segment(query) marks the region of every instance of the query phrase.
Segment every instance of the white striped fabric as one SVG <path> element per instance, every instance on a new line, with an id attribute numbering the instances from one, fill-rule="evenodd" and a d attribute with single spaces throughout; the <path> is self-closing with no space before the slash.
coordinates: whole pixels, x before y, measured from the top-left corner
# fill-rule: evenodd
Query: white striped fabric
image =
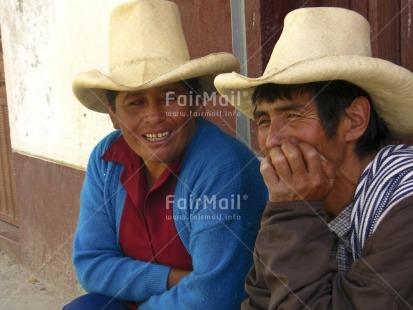
<path id="1" fill-rule="evenodd" d="M 413 194 L 413 147 L 405 145 L 391 145 L 382 149 L 364 171 L 360 179 L 353 202 L 353 209 L 351 218 L 352 228 L 351 242 L 354 260 L 358 259 L 364 246 L 365 242 L 368 238 L 375 230 L 388 211 L 395 205 L 403 199 Z"/>

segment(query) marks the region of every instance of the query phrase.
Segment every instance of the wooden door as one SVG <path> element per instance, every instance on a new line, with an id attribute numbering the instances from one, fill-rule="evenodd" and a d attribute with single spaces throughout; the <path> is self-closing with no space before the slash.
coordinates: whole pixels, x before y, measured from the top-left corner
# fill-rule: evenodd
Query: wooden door
<path id="1" fill-rule="evenodd" d="M 12 164 L 11 153 L 10 132 L 9 128 L 5 81 L 3 57 L 3 52 L 1 42 L 1 34 L 0 37 L 0 220 L 18 227 L 18 219 L 16 210 L 15 199 L 14 181 Z"/>

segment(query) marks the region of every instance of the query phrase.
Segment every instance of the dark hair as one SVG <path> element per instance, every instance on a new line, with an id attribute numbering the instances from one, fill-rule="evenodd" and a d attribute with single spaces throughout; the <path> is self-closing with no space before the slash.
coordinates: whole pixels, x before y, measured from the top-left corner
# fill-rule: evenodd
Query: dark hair
<path id="1" fill-rule="evenodd" d="M 199 83 L 198 78 L 194 78 L 190 79 L 181 81 L 188 89 L 191 96 L 194 96 L 194 98 L 197 96 L 198 92 Z M 107 92 L 106 96 L 109 103 L 112 108 L 113 111 L 115 111 L 116 107 L 115 103 L 117 95 L 118 95 L 119 91 L 111 90 L 107 90 Z"/>
<path id="2" fill-rule="evenodd" d="M 118 95 L 119 91 L 111 90 L 107 90 L 106 96 L 110 106 L 111 106 L 112 110 L 115 111 L 116 107 L 115 103 L 117 95 Z"/>
<path id="3" fill-rule="evenodd" d="M 362 96 L 367 98 L 370 104 L 371 111 L 368 125 L 364 133 L 357 142 L 356 149 L 357 154 L 362 157 L 374 151 L 379 150 L 390 136 L 389 132 L 385 123 L 378 115 L 373 107 L 371 99 L 367 93 L 361 88 L 346 81 L 341 80 L 327 81 L 300 84 L 283 85 L 277 84 L 266 84 L 256 87 L 252 97 L 252 104 L 256 107 L 259 102 L 273 102 L 279 99 L 291 99 L 295 95 L 308 94 L 316 99 L 315 100 L 321 122 L 328 138 L 332 138 L 336 133 L 340 121 L 340 117 L 345 114 L 346 107 L 349 107 L 355 98 Z"/>

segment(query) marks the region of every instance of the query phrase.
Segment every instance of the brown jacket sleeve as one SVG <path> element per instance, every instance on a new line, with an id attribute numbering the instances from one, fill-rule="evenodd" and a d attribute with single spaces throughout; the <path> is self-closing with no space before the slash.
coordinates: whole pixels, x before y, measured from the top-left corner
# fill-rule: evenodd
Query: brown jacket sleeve
<path id="1" fill-rule="evenodd" d="M 338 274 L 335 261 L 329 257 L 332 244 L 331 234 L 326 224 L 320 202 L 296 202 L 273 204 L 268 204 L 263 216 L 262 225 L 255 244 L 254 266 L 246 279 L 246 288 L 249 298 L 242 304 L 242 309 L 395 309 L 413 309 L 413 197 L 408 197 L 390 210 L 371 237 L 367 240 L 360 259 L 353 263 L 348 274 L 344 276 Z"/>

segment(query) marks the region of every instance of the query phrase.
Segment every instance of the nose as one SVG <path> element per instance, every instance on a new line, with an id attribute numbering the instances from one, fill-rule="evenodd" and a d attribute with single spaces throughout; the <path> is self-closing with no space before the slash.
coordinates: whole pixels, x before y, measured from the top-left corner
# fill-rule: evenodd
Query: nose
<path id="1" fill-rule="evenodd" d="M 281 144 L 289 140 L 290 138 L 288 134 L 288 130 L 287 125 L 286 125 L 281 122 L 277 122 L 276 120 L 272 120 L 268 130 L 267 135 L 265 141 L 265 145 L 268 150 L 272 148 L 281 146 Z"/>
<path id="2" fill-rule="evenodd" d="M 155 100 L 151 100 L 147 106 L 146 109 L 145 114 L 145 121 L 149 123 L 158 123 L 162 121 L 166 118 L 166 116 L 165 112 L 161 103 Z"/>

